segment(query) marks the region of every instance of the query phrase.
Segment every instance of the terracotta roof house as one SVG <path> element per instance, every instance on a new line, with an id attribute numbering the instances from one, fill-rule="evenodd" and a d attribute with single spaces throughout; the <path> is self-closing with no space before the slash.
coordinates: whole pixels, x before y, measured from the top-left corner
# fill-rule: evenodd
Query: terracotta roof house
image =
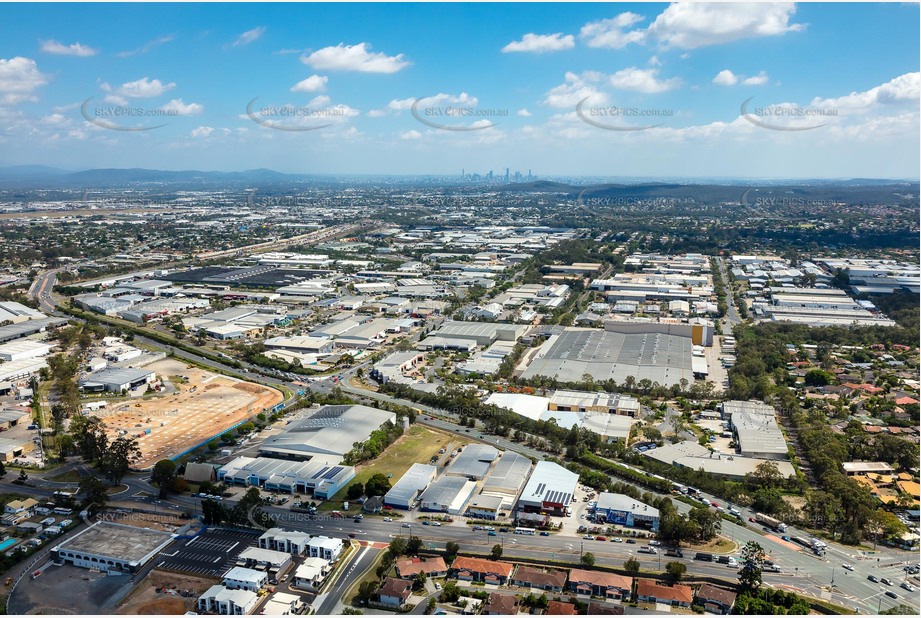
<path id="1" fill-rule="evenodd" d="M 667 604 L 672 606 L 687 607 L 691 605 L 693 598 L 693 592 L 691 587 L 686 585 L 678 584 L 671 586 L 660 584 L 652 580 L 644 579 L 637 579 L 637 600 L 640 602 L 651 602 Z"/>
<path id="2" fill-rule="evenodd" d="M 905 405 L 909 405 L 918 404 L 919 402 L 918 400 L 908 396 L 905 396 L 895 399 L 895 404 L 901 406 Z"/>
<path id="3" fill-rule="evenodd" d="M 447 575 L 447 567 L 442 557 L 437 557 L 415 558 L 409 558 L 397 560 L 395 564 L 396 570 L 398 577 L 405 579 L 415 578 L 421 571 L 430 577 L 442 577 Z"/>
<path id="4" fill-rule="evenodd" d="M 594 596 L 600 596 L 608 599 L 617 600 L 630 597 L 632 590 L 632 579 L 626 576 L 598 571 L 591 571 L 579 569 L 570 569 L 568 589 L 579 595 Z"/>
<path id="5" fill-rule="evenodd" d="M 587 610 L 587 615 L 595 616 L 600 615 L 624 615 L 624 610 L 623 606 L 603 603 L 592 601 L 588 603 Z"/>
<path id="6" fill-rule="evenodd" d="M 513 585 L 555 592 L 562 592 L 566 584 L 568 574 L 564 571 L 547 570 L 523 565 L 518 567 L 512 581 Z"/>
<path id="7" fill-rule="evenodd" d="M 577 615 L 577 610 L 575 604 L 557 601 L 550 601 L 546 613 L 549 615 Z"/>
<path id="8" fill-rule="evenodd" d="M 406 580 L 395 578 L 387 578 L 382 586 L 378 589 L 378 599 L 380 603 L 389 607 L 398 608 L 404 607 L 407 600 L 411 594 L 412 583 Z"/>
<path id="9" fill-rule="evenodd" d="M 696 603 L 702 606 L 711 613 L 724 614 L 729 614 L 736 600 L 736 593 L 726 589 L 705 583 L 698 590 L 695 599 Z"/>
<path id="10" fill-rule="evenodd" d="M 510 563 L 476 558 L 458 556 L 454 561 L 448 573 L 460 580 L 499 584 L 507 584 L 514 569 L 514 565 Z"/>
<path id="11" fill-rule="evenodd" d="M 517 597 L 512 595 L 503 595 L 495 593 L 491 593 L 486 604 L 482 607 L 481 615 L 517 615 L 519 601 Z"/>

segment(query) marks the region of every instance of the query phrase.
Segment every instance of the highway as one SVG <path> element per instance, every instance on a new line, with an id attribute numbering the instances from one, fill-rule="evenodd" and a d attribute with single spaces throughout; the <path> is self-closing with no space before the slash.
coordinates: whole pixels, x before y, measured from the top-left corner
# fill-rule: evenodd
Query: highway
<path id="1" fill-rule="evenodd" d="M 783 572 L 763 574 L 768 585 L 820 598 L 870 615 L 903 602 L 918 610 L 917 594 L 871 582 L 866 577 L 871 574 L 890 579 L 897 585 L 905 580 L 904 564 L 917 564 L 917 554 L 886 548 L 871 553 L 829 542 L 827 556 L 818 557 L 783 541 L 776 534 L 766 533 L 760 527 L 742 526 L 723 520 L 723 535 L 740 545 L 748 541 L 758 541 Z M 489 537 L 485 532 L 474 535 L 460 519 L 453 524 L 437 527 L 411 523 L 412 529 L 402 528 L 399 522 L 386 522 L 371 516 L 358 525 L 350 519 L 310 519 L 276 507 L 266 507 L 267 511 L 283 520 L 284 527 L 339 536 L 352 533 L 358 540 L 386 542 L 395 535 L 411 532 L 423 539 L 429 548 L 442 548 L 447 541 L 457 542 L 463 550 L 485 553 L 496 543 L 504 544 L 505 557 L 525 557 L 577 563 L 581 551 L 592 551 L 599 564 L 621 566 L 628 557 L 637 557 L 644 569 L 658 571 L 661 564 L 678 558 L 635 553 L 640 546 L 597 541 L 583 541 L 580 535 L 555 534 L 547 537 L 506 534 Z M 405 405 L 423 411 L 417 422 L 476 440 L 483 430 L 462 428 L 451 422 L 458 414 L 352 386 L 347 382 L 360 367 L 367 368 L 367 361 L 341 372 L 338 383 L 328 379 L 310 383 L 310 390 L 328 392 L 337 387 L 348 393 L 371 399 Z M 199 509 L 198 500 L 182 496 L 156 501 L 156 490 L 145 481 L 143 475 L 132 475 L 124 479 L 129 488 L 116 498 L 176 511 Z M 252 367 L 236 369 L 176 348 L 175 356 L 270 385 L 287 385 L 295 391 L 300 387 L 265 375 Z M 54 312 L 54 300 L 50 294 L 57 271 L 47 271 L 36 278 L 30 291 L 48 313 Z M 692 551 L 686 551 L 683 561 L 689 564 L 689 573 L 736 579 L 736 570 L 723 565 L 694 561 Z M 483 441 L 539 460 L 548 454 L 502 438 L 485 435 Z M 32 474 L 38 488 L 13 487 L 9 490 L 45 498 L 58 486 L 74 486 L 48 482 Z M 140 336 L 142 343 L 168 351 L 168 346 Z M 728 319 L 741 321 L 731 302 Z M 674 501 L 680 512 L 690 511 L 690 505 Z M 321 601 L 321 609 L 331 611 L 333 600 Z M 899 597 L 893 600 L 883 594 L 889 589 Z M 791 528 L 787 535 L 809 535 Z M 842 569 L 843 564 L 854 565 L 853 573 Z M 710 500 L 723 504 L 720 498 L 705 495 Z M 746 520 L 751 514 L 742 508 L 743 516 Z M 721 270 L 725 278 L 725 267 L 720 259 Z M 359 561 L 372 559 L 365 554 Z M 411 514 L 406 521 L 413 522 Z"/>

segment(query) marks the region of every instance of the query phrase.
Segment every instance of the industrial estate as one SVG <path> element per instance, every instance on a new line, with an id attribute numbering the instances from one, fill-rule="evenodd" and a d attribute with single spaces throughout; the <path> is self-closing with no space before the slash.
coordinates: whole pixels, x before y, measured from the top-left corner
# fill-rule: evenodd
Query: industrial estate
<path id="1" fill-rule="evenodd" d="M 4 8 L 42 54 L 0 52 L 0 164 L 0 210 L 0 613 L 22 615 L 912 615 L 921 613 L 921 416 L 919 185 L 917 178 L 816 176 L 777 160 L 810 158 L 824 171 L 826 148 L 844 141 L 872 157 L 903 159 L 884 137 L 917 133 L 918 72 L 866 81 L 898 64 L 887 54 L 905 43 L 854 38 L 821 8 L 769 3 L 641 5 L 613 13 L 603 5 L 529 8 L 535 24 L 556 10 L 560 26 L 497 46 L 500 27 L 521 29 L 518 6 L 480 5 L 446 5 L 435 29 L 426 5 L 309 5 L 287 4 L 217 8 L 157 4 L 109 5 L 94 20 L 145 32 L 175 10 L 175 24 L 136 45 L 94 27 L 107 44 L 57 35 L 26 5 Z M 752 55 L 781 62 L 766 41 L 781 34 L 797 65 L 813 65 L 818 47 L 793 47 L 815 32 L 827 43 L 844 36 L 867 57 L 841 61 L 865 86 L 816 92 L 809 114 L 753 120 L 755 89 L 778 100 L 792 76 L 773 63 L 745 68 Z M 305 74 L 281 93 L 327 111 L 331 125 L 295 114 L 271 121 L 253 110 L 262 90 L 234 109 L 230 73 L 254 89 L 282 81 L 280 65 Z M 505 110 L 481 108 L 484 66 L 503 77 L 498 89 L 537 100 Z M 563 63 L 577 56 L 591 61 L 555 87 L 539 85 L 532 62 Z M 714 103 L 686 114 L 618 106 L 672 95 Z M 871 25 L 917 9 L 917 4 L 836 8 Z M 154 67 L 193 38 L 200 48 L 165 65 L 202 72 L 182 80 Z M 398 79 L 406 91 L 425 73 L 435 94 L 422 100 L 385 95 Z M 445 157 L 417 175 L 385 174 L 430 153 L 435 144 Z M 16 165 L 41 152 L 52 165 L 78 142 L 87 156 L 66 166 Z M 139 112 L 118 118 L 89 114 L 92 91 L 103 103 Z M 213 15 L 207 30 L 193 32 L 181 15 Z M 364 34 L 384 24 L 400 53 Z M 135 153 L 116 169 L 94 164 L 123 153 L 128 142 Z M 381 101 L 358 110 L 340 100 L 371 94 Z M 56 94 L 69 80 L 93 89 L 83 96 Z M 195 104 L 190 85 L 227 94 Z M 405 122 L 391 155 L 383 127 Z M 580 175 L 544 170 L 546 146 L 561 170 L 587 169 Z M 709 48 L 736 44 L 739 55 L 715 59 Z M 303 31 L 297 44 L 282 44 L 282 26 Z M 22 141 L 31 108 L 47 110 Z M 261 169 L 212 173 L 235 160 Z M 452 51 L 451 62 L 436 60 L 435 42 Z M 667 124 L 693 117 L 702 124 L 683 130 Z M 465 65 L 464 91 L 439 80 L 458 77 Z M 109 61 L 129 72 L 119 86 Z M 717 105 L 712 91 L 740 93 Z M 815 82 L 835 77 L 819 62 Z M 339 166 L 361 174 L 318 173 Z M 405 16 L 385 24 L 380 10 Z M 73 25 L 95 30 L 83 14 Z"/>

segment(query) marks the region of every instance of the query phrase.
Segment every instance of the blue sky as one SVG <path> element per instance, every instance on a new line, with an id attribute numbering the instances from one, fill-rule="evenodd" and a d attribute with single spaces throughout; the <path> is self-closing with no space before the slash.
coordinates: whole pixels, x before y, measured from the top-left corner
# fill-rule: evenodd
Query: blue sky
<path id="1" fill-rule="evenodd" d="M 685 177 L 919 177 L 919 17 L 917 4 L 864 4 L 548 3 L 544 4 L 188 4 L 0 5 L 0 21 L 8 26 L 0 40 L 0 165 L 41 164 L 71 168 L 100 167 L 231 170 L 265 167 L 292 173 L 451 174 L 467 171 L 533 170 L 535 174 Z"/>

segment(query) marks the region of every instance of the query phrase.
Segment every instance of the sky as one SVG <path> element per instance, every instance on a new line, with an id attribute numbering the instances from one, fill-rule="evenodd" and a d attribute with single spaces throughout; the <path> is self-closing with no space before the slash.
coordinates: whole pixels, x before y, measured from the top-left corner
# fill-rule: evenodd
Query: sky
<path id="1" fill-rule="evenodd" d="M 261 168 L 293 173 L 445 175 L 530 170 L 537 176 L 808 178 L 919 178 L 919 8 L 917 3 L 750 3 L 240 4 L 0 4 L 0 165 L 46 165 L 72 169 L 128 167 L 233 171 Z"/>

